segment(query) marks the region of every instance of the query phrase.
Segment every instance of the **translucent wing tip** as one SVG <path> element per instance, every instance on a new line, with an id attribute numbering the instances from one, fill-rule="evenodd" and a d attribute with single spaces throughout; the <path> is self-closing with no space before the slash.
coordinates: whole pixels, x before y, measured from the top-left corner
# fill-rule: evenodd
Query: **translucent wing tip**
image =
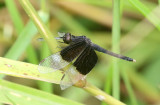
<path id="1" fill-rule="evenodd" d="M 62 90 L 64 90 L 70 87 L 71 86 L 73 85 L 71 84 L 64 85 L 60 84 L 61 91 Z"/>
<path id="2" fill-rule="evenodd" d="M 68 81 L 69 78 L 65 78 L 69 76 L 64 74 L 61 79 L 60 84 L 61 91 L 62 90 L 64 90 L 69 87 L 73 85 L 73 84 L 69 79 Z M 66 81 L 65 82 L 66 79 L 68 80 Z M 65 83 L 66 82 L 68 83 Z"/>
<path id="3" fill-rule="evenodd" d="M 57 70 L 59 70 L 63 68 L 69 64 L 69 62 L 67 62 L 64 60 L 62 58 L 60 54 L 60 52 L 58 52 L 54 54 L 50 56 L 49 56 L 41 61 L 39 64 L 38 69 L 40 73 L 48 73 L 53 72 Z"/>
<path id="4" fill-rule="evenodd" d="M 42 74 L 50 73 L 55 71 L 57 71 L 52 68 L 47 67 L 39 65 L 38 68 L 39 73 L 44 73 Z"/>
<path id="5" fill-rule="evenodd" d="M 66 34 L 63 32 L 58 32 L 58 34 L 61 38 L 62 37 Z"/>
<path id="6" fill-rule="evenodd" d="M 57 40 L 61 39 L 61 37 L 55 37 L 56 41 Z"/>

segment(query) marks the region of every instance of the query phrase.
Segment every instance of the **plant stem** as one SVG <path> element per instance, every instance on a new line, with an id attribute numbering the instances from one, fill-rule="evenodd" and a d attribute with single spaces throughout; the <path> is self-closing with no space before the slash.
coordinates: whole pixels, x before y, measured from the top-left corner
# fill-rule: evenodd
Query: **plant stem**
<path id="1" fill-rule="evenodd" d="M 31 63 L 26 63 L 18 61 L 16 61 L 0 57 L 0 73 L 7 74 L 13 76 L 25 78 L 37 80 L 47 81 L 48 82 L 55 83 L 59 84 L 61 82 L 59 81 L 63 74 L 62 74 L 60 70 L 59 72 L 58 70 L 55 72 L 46 74 L 46 75 L 43 74 L 38 72 L 37 70 L 37 66 L 39 65 L 29 64 Z M 125 105 L 125 104 L 117 100 L 111 96 L 102 91 L 96 87 L 92 85 L 88 84 L 86 84 L 86 85 L 83 89 L 91 94 L 100 100 L 105 102 L 110 105 Z M 19 66 L 19 68 L 16 67 Z"/>
<path id="2" fill-rule="evenodd" d="M 42 35 L 48 44 L 50 48 L 50 49 L 52 52 L 53 53 L 58 52 L 54 50 L 56 49 L 58 45 L 56 41 L 53 37 L 51 33 L 48 29 L 46 25 L 44 24 L 35 10 L 31 4 L 28 0 L 19 0 L 22 6 L 25 10 L 28 15 L 34 23 L 36 26 L 41 35 Z"/>
<path id="3" fill-rule="evenodd" d="M 123 79 L 127 90 L 129 95 L 130 100 L 132 105 L 138 105 L 134 92 L 134 90 L 133 90 L 130 82 L 127 74 L 127 70 L 124 68 L 123 67 L 121 71 L 122 77 Z"/>
<path id="4" fill-rule="evenodd" d="M 151 11 L 147 6 L 140 2 L 142 1 L 138 0 L 128 0 L 132 5 L 133 3 L 133 6 L 137 8 L 150 22 L 155 25 L 158 30 L 160 30 L 160 21 L 158 17 L 154 14 L 155 13 Z"/>
<path id="5" fill-rule="evenodd" d="M 13 0 L 5 0 L 5 3 L 9 12 L 13 23 L 14 23 L 16 31 L 18 34 L 21 32 L 24 26 L 22 19 L 17 9 Z"/>
<path id="6" fill-rule="evenodd" d="M 120 0 L 113 0 L 113 19 L 112 34 L 112 43 L 113 47 L 112 48 L 113 52 L 119 53 L 120 51 L 119 47 L 120 39 Z M 119 72 L 118 59 L 114 58 L 113 59 L 113 77 L 112 75 L 113 79 L 113 97 L 116 97 L 114 98 L 119 99 L 120 95 L 120 81 Z"/>
<path id="7" fill-rule="evenodd" d="M 84 90 L 90 93 L 94 96 L 101 101 L 103 101 L 110 105 L 125 105 L 125 104 L 117 100 L 111 96 L 102 91 L 96 87 L 92 85 L 87 83 L 85 87 L 84 86 Z"/>

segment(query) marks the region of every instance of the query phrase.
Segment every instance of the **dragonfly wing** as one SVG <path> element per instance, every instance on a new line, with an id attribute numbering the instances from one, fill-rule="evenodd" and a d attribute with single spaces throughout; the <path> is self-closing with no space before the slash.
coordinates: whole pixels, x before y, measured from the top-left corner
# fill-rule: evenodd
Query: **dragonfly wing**
<path id="1" fill-rule="evenodd" d="M 88 74 L 90 72 L 97 62 L 98 58 L 95 52 L 92 48 L 92 47 L 88 45 L 76 60 L 73 65 L 74 65 L 79 72 L 84 75 Z"/>
<path id="2" fill-rule="evenodd" d="M 74 66 L 71 66 L 65 73 L 62 78 L 60 82 L 60 86 L 62 90 L 63 90 L 71 86 L 76 83 L 80 80 L 84 80 L 86 76 L 79 73 Z"/>
<path id="3" fill-rule="evenodd" d="M 58 34 L 61 38 L 62 37 L 66 34 L 63 32 L 58 32 Z"/>
<path id="4" fill-rule="evenodd" d="M 64 60 L 68 61 L 69 62 L 70 62 L 74 59 L 79 55 L 80 55 L 83 50 L 85 49 L 86 45 L 87 44 L 83 41 L 79 41 L 79 43 L 77 40 L 77 42 L 71 45 L 66 47 L 62 50 L 60 54 Z"/>
<path id="5" fill-rule="evenodd" d="M 57 53 L 56 53 L 46 58 L 41 61 L 38 67 L 39 72 L 42 73 L 47 73 L 52 72 L 56 70 L 58 70 L 62 68 L 63 68 L 69 64 L 70 63 L 62 59 L 61 54 L 60 56 L 60 52 L 59 52 Z"/>

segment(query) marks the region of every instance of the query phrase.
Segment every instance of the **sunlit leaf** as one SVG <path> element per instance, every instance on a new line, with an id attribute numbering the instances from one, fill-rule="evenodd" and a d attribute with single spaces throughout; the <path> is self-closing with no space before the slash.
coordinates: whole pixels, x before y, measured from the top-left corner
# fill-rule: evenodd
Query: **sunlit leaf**
<path id="1" fill-rule="evenodd" d="M 13 76 L 19 77 L 32 79 L 44 81 L 50 82 L 54 83 L 59 84 L 62 76 L 62 74 L 59 70 L 55 70 L 55 72 L 45 74 L 39 73 L 38 69 L 38 65 L 36 65 L 28 63 L 17 61 L 12 60 L 0 57 L 0 73 L 1 73 Z"/>
<path id="2" fill-rule="evenodd" d="M 38 90 L 24 86 L 9 82 L 8 82 L 4 80 L 0 80 L 0 102 L 4 103 L 20 105 L 32 105 L 30 104 L 37 105 L 82 105 L 82 104 L 66 99 L 55 95 Z"/>

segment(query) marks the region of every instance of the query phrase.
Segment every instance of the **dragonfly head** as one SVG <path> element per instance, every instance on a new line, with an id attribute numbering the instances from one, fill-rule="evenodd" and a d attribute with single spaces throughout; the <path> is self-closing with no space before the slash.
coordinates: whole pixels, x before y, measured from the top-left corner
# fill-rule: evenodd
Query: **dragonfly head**
<path id="1" fill-rule="evenodd" d="M 63 39 L 63 42 L 67 44 L 70 44 L 75 37 L 74 35 L 70 35 L 72 34 L 68 32 L 66 33 L 62 33 L 58 32 L 58 33 L 60 37 L 56 37 L 57 40 L 62 39 Z"/>
<path id="2" fill-rule="evenodd" d="M 72 37 L 71 33 L 65 33 L 65 36 L 64 34 L 63 39 L 64 43 L 68 44 L 72 41 Z"/>

